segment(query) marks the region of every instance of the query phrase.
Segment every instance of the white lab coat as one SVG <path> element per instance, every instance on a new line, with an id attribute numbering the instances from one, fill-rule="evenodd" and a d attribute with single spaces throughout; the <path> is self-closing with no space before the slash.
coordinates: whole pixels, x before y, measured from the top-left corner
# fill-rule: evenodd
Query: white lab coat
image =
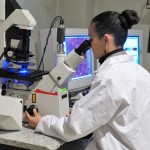
<path id="1" fill-rule="evenodd" d="M 71 141 L 85 136 L 92 132 L 93 132 L 93 140 L 88 144 L 87 150 L 150 150 L 150 74 L 144 69 L 138 65 L 133 62 L 133 57 L 128 55 L 121 55 L 107 58 L 103 63 L 98 69 L 92 83 L 91 90 L 88 94 L 75 103 L 72 112 L 71 117 L 64 117 L 60 119 L 52 115 L 45 116 L 41 119 L 36 128 L 36 132 L 41 132 L 47 135 L 59 138 L 65 141 Z"/>

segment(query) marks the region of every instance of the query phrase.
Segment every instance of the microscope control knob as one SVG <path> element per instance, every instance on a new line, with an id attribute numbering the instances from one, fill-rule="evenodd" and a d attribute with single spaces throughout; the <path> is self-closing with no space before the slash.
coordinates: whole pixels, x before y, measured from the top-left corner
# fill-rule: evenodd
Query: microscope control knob
<path id="1" fill-rule="evenodd" d="M 1 95 L 5 96 L 3 95 L 6 95 L 6 90 L 4 89 L 2 89 L 1 94 Z"/>
<path id="2" fill-rule="evenodd" d="M 7 54 L 8 57 L 12 57 L 13 56 L 13 52 L 12 51 L 8 51 Z"/>
<path id="3" fill-rule="evenodd" d="M 1 94 L 2 95 L 4 95 L 2 96 L 6 95 L 6 91 L 7 85 L 6 84 L 2 84 L 2 85 L 1 89 L 2 87 Z"/>
<path id="4" fill-rule="evenodd" d="M 37 113 L 38 111 L 38 107 L 35 105 L 30 105 L 27 109 L 26 111 L 32 116 L 34 116 L 33 109 L 36 109 Z"/>
<path id="5" fill-rule="evenodd" d="M 6 84 L 2 84 L 2 89 L 6 89 L 7 88 Z"/>
<path id="6" fill-rule="evenodd" d="M 58 75 L 57 80 L 60 80 L 62 78 L 59 76 Z"/>

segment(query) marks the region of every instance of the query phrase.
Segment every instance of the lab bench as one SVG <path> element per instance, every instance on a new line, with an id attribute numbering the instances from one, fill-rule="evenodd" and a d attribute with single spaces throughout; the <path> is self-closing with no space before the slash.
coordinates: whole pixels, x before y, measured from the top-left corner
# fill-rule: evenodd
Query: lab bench
<path id="1" fill-rule="evenodd" d="M 30 128 L 26 127 L 23 127 L 21 131 L 8 131 L 0 130 L 0 150 L 55 150 L 59 148 L 60 146 L 64 144 L 65 143 L 61 140 L 51 137 L 38 133 L 34 132 L 34 130 Z"/>

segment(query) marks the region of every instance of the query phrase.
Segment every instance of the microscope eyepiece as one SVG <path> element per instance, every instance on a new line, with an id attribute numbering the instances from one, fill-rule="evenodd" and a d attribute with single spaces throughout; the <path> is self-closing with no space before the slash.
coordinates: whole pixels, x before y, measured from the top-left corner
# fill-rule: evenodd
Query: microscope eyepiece
<path id="1" fill-rule="evenodd" d="M 86 40 L 82 42 L 79 47 L 75 49 L 75 52 L 79 55 L 81 56 L 83 52 L 85 54 L 88 49 L 90 49 L 91 44 L 89 40 Z"/>
<path id="2" fill-rule="evenodd" d="M 91 44 L 93 40 L 94 39 L 90 39 L 88 40 L 90 44 L 91 47 Z"/>

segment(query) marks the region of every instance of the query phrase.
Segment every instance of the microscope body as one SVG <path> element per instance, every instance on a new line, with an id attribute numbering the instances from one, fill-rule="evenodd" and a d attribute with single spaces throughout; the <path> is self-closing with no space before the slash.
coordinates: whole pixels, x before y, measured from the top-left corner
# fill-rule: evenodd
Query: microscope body
<path id="1" fill-rule="evenodd" d="M 52 114 L 60 118 L 66 115 L 69 111 L 69 101 L 68 86 L 68 82 L 74 74 L 76 71 L 76 69 L 83 60 L 86 59 L 86 55 L 83 53 L 82 55 L 78 55 L 75 51 L 76 50 L 72 50 L 67 56 L 64 54 L 57 54 L 57 64 L 55 68 L 46 75 L 44 75 L 42 79 L 35 87 L 32 91 L 32 93 L 29 99 L 25 105 L 29 107 L 35 105 L 38 110 L 39 114 L 42 116 L 50 114 Z M 86 41 L 82 43 L 88 45 L 88 42 Z"/>
<path id="2" fill-rule="evenodd" d="M 0 101 L 0 129 L 7 130 L 21 130 L 22 126 L 23 112 L 23 99 L 25 99 L 19 95 L 26 95 L 27 97 L 27 93 L 22 94 L 27 90 L 25 90 L 26 86 L 29 82 L 24 81 L 24 86 L 22 81 L 18 85 L 14 76 L 13 77 L 15 70 L 18 70 L 18 68 L 13 68 L 12 63 L 23 63 L 27 64 L 29 60 L 30 55 L 29 50 L 29 45 L 30 33 L 33 29 L 36 24 L 35 20 L 28 10 L 24 10 L 20 7 L 16 1 L 16 0 L 11 1 L 7 0 L 0 0 L 0 76 L 1 80 Z M 12 43 L 11 43 L 13 39 L 17 40 L 21 40 L 23 42 L 21 48 L 17 49 L 11 46 Z M 13 34 L 9 33 L 13 32 Z M 20 86 L 21 90 L 19 88 Z M 20 56 L 22 55 L 23 57 Z M 22 91 L 20 92 L 17 91 Z"/>

